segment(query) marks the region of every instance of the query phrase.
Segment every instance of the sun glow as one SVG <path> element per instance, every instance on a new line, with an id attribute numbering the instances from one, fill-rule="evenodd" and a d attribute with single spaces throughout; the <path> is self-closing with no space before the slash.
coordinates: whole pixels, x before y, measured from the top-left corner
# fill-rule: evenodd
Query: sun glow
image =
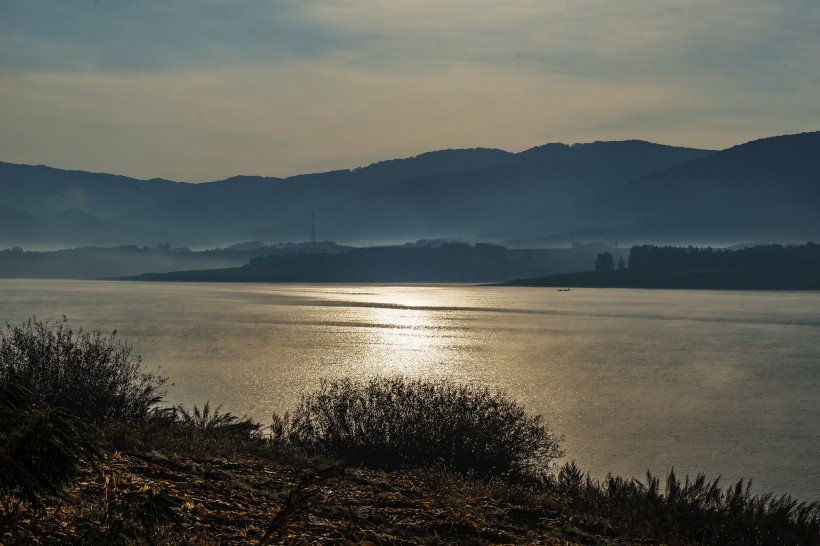
<path id="1" fill-rule="evenodd" d="M 400 304 L 394 308 L 374 307 L 367 310 L 371 321 L 379 326 L 374 328 L 375 358 L 371 363 L 376 369 L 377 373 L 389 375 L 399 373 L 415 375 L 425 375 L 433 371 L 439 363 L 440 355 L 437 347 L 436 328 L 432 316 L 433 312 L 425 309 L 408 308 Z"/>
<path id="2" fill-rule="evenodd" d="M 368 324 L 368 335 L 362 363 L 367 370 L 361 370 L 364 374 L 392 375 L 399 374 L 415 376 L 441 375 L 448 368 L 447 342 L 439 311 L 435 309 L 443 304 L 431 297 L 431 290 L 411 287 L 404 287 L 398 290 L 385 288 L 366 294 L 350 294 L 355 301 L 349 301 L 356 320 Z"/>

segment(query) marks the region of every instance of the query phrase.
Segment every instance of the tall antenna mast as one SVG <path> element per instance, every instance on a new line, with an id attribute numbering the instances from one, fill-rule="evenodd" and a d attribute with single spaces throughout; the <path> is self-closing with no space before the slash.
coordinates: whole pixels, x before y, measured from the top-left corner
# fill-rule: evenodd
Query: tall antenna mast
<path id="1" fill-rule="evenodd" d="M 311 237 L 310 242 L 312 243 L 316 243 L 315 221 L 315 210 L 312 210 L 312 214 L 311 233 Z"/>

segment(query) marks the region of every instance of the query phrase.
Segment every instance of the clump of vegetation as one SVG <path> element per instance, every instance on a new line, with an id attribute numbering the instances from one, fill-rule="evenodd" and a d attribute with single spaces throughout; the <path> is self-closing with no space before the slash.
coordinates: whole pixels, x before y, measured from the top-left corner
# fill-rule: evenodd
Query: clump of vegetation
<path id="1" fill-rule="evenodd" d="M 295 411 L 284 416 L 274 415 L 273 440 L 300 448 L 307 452 L 337 458 L 352 464 L 389 469 L 404 467 L 437 467 L 484 479 L 500 478 L 512 482 L 545 480 L 551 461 L 561 455 L 558 440 L 547 428 L 540 416 L 528 416 L 522 406 L 500 391 L 442 381 L 411 380 L 400 378 L 378 378 L 365 383 L 357 383 L 347 380 L 322 382 L 318 390 L 303 397 Z"/>
<path id="2" fill-rule="evenodd" d="M 200 456 L 225 456 L 248 453 L 259 453 L 265 451 L 269 444 L 262 425 L 246 416 L 240 418 L 229 412 L 221 412 L 221 405 L 213 409 L 208 401 L 201 409 L 195 405 L 190 411 L 181 405 L 162 408 L 153 408 L 137 426 L 126 422 L 116 422 L 108 423 L 99 429 L 106 444 L 117 450 L 145 452 L 151 451 L 196 453 Z"/>
<path id="3" fill-rule="evenodd" d="M 701 473 L 694 479 L 686 477 L 682 480 L 671 470 L 662 489 L 660 479 L 648 472 L 645 483 L 635 479 L 607 476 L 603 481 L 593 480 L 572 462 L 564 464 L 551 484 L 563 509 L 576 513 L 585 514 L 611 521 L 624 533 L 639 534 L 646 538 L 664 539 L 683 538 L 700 544 L 745 545 L 820 544 L 820 502 L 806 503 L 797 501 L 786 495 L 776 496 L 772 493 L 752 495 L 750 491 L 751 482 L 738 481 L 735 485 L 722 489 L 719 478 L 709 481 Z"/>
<path id="4" fill-rule="evenodd" d="M 181 404 L 170 409 L 170 417 L 178 433 L 187 437 L 198 438 L 221 438 L 241 440 L 261 437 L 261 424 L 253 421 L 246 416 L 240 418 L 228 412 L 220 413 L 221 404 L 212 411 L 209 402 L 205 402 L 202 411 L 195 405 L 191 411 L 186 410 Z"/>
<path id="5" fill-rule="evenodd" d="M 8 376 L 0 380 L 0 498 L 12 497 L 18 501 L 26 501 L 38 506 L 49 498 L 63 498 L 63 489 L 77 478 L 84 460 L 93 464 L 102 456 L 95 442 L 82 437 L 75 427 L 75 416 L 65 409 L 31 405 L 32 393 L 22 386 L 18 377 Z M 16 510 L 16 505 L 11 508 L 12 515 Z M 8 521 L 8 515 L 1 520 Z"/>
<path id="6" fill-rule="evenodd" d="M 240 454 L 264 451 L 269 443 L 262 432 L 263 426 L 246 416 L 240 418 L 228 412 L 221 412 L 221 405 L 213 409 L 207 401 L 201 410 L 196 404 L 190 411 L 181 405 L 161 409 L 153 410 L 142 430 L 153 437 L 147 442 L 164 449 L 181 447 L 187 453 L 199 453 L 205 456 L 217 454 L 223 455 Z"/>
<path id="7" fill-rule="evenodd" d="M 123 427 L 144 421 L 154 405 L 161 401 L 165 379 L 143 371 L 140 358 L 134 355 L 132 347 L 116 338 L 116 331 L 108 337 L 97 331 L 86 333 L 69 328 L 64 317 L 62 322 L 51 324 L 31 319 L 19 326 L 8 326 L 0 332 L 0 531 L 23 541 L 30 537 L 36 517 L 21 527 L 27 505 L 41 515 L 41 508 L 49 504 L 68 500 L 65 491 L 89 465 L 96 470 L 103 456 L 100 444 L 89 436 L 90 430 L 80 425 L 118 423 Z M 162 491 L 126 499 L 113 505 L 100 521 L 87 520 L 66 526 L 66 530 L 73 530 L 78 544 L 151 544 L 154 528 L 173 520 L 173 499 Z"/>
<path id="8" fill-rule="evenodd" d="M 75 522 L 75 533 L 70 543 L 80 546 L 136 546 L 157 544 L 154 538 L 159 528 L 171 524 L 179 524 L 180 520 L 174 509 L 180 505 L 180 500 L 161 490 L 133 491 L 116 502 L 110 503 L 106 511 L 93 518 L 85 518 Z"/>
<path id="9" fill-rule="evenodd" d="M 97 331 L 90 332 L 74 331 L 67 324 L 67 320 L 50 324 L 33 318 L 18 326 L 7 325 L 0 333 L 0 374 L 19 376 L 23 385 L 35 394 L 37 402 L 68 409 L 82 419 L 95 423 L 118 420 L 135 421 L 145 417 L 150 408 L 162 400 L 166 378 L 144 371 L 140 357 L 134 354 L 132 346 L 116 337 L 116 330 L 109 336 Z"/>

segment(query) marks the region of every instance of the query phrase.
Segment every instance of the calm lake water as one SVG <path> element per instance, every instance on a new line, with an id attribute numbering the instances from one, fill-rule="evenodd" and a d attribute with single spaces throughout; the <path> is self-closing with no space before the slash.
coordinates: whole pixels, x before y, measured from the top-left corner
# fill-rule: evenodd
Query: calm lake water
<path id="1" fill-rule="evenodd" d="M 664 475 L 672 466 L 679 475 L 702 472 L 728 481 L 753 477 L 753 491 L 787 492 L 805 501 L 820 498 L 820 293 L 578 289 L 566 293 L 547 288 L 445 286 L 197 284 L 0 280 L 0 321 L 16 324 L 31 316 L 52 320 L 66 315 L 74 328 L 117 330 L 142 354 L 145 365 L 170 377 L 169 402 L 186 404 L 223 403 L 223 410 L 269 422 L 271 411 L 285 411 L 323 378 L 352 377 L 362 379 L 378 375 L 445 378 L 502 387 L 534 413 L 542 413 L 555 431 L 563 436 L 567 456 L 598 478 L 611 473 L 642 478 L 647 470 Z"/>

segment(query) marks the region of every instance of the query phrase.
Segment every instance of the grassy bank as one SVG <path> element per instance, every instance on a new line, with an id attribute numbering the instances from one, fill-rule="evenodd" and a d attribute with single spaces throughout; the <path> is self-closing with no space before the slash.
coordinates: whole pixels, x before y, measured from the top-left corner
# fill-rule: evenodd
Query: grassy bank
<path id="1" fill-rule="evenodd" d="M 70 331 L 66 324 L 29 323 L 5 329 L 0 340 L 0 511 L 0 540 L 3 544 L 60 543 L 89 544 L 245 544 L 290 543 L 433 544 L 440 543 L 649 544 L 820 544 L 820 505 L 801 503 L 786 496 L 752 495 L 747 481 L 728 485 L 704 477 L 650 476 L 640 480 L 611 477 L 596 481 L 571 463 L 555 466 L 561 443 L 540 417 L 528 415 L 522 406 L 503 393 L 489 388 L 387 378 L 364 383 L 326 382 L 286 415 L 276 415 L 267 427 L 207 405 L 193 408 L 163 407 L 163 378 L 145 371 L 130 347 L 111 336 Z"/>

